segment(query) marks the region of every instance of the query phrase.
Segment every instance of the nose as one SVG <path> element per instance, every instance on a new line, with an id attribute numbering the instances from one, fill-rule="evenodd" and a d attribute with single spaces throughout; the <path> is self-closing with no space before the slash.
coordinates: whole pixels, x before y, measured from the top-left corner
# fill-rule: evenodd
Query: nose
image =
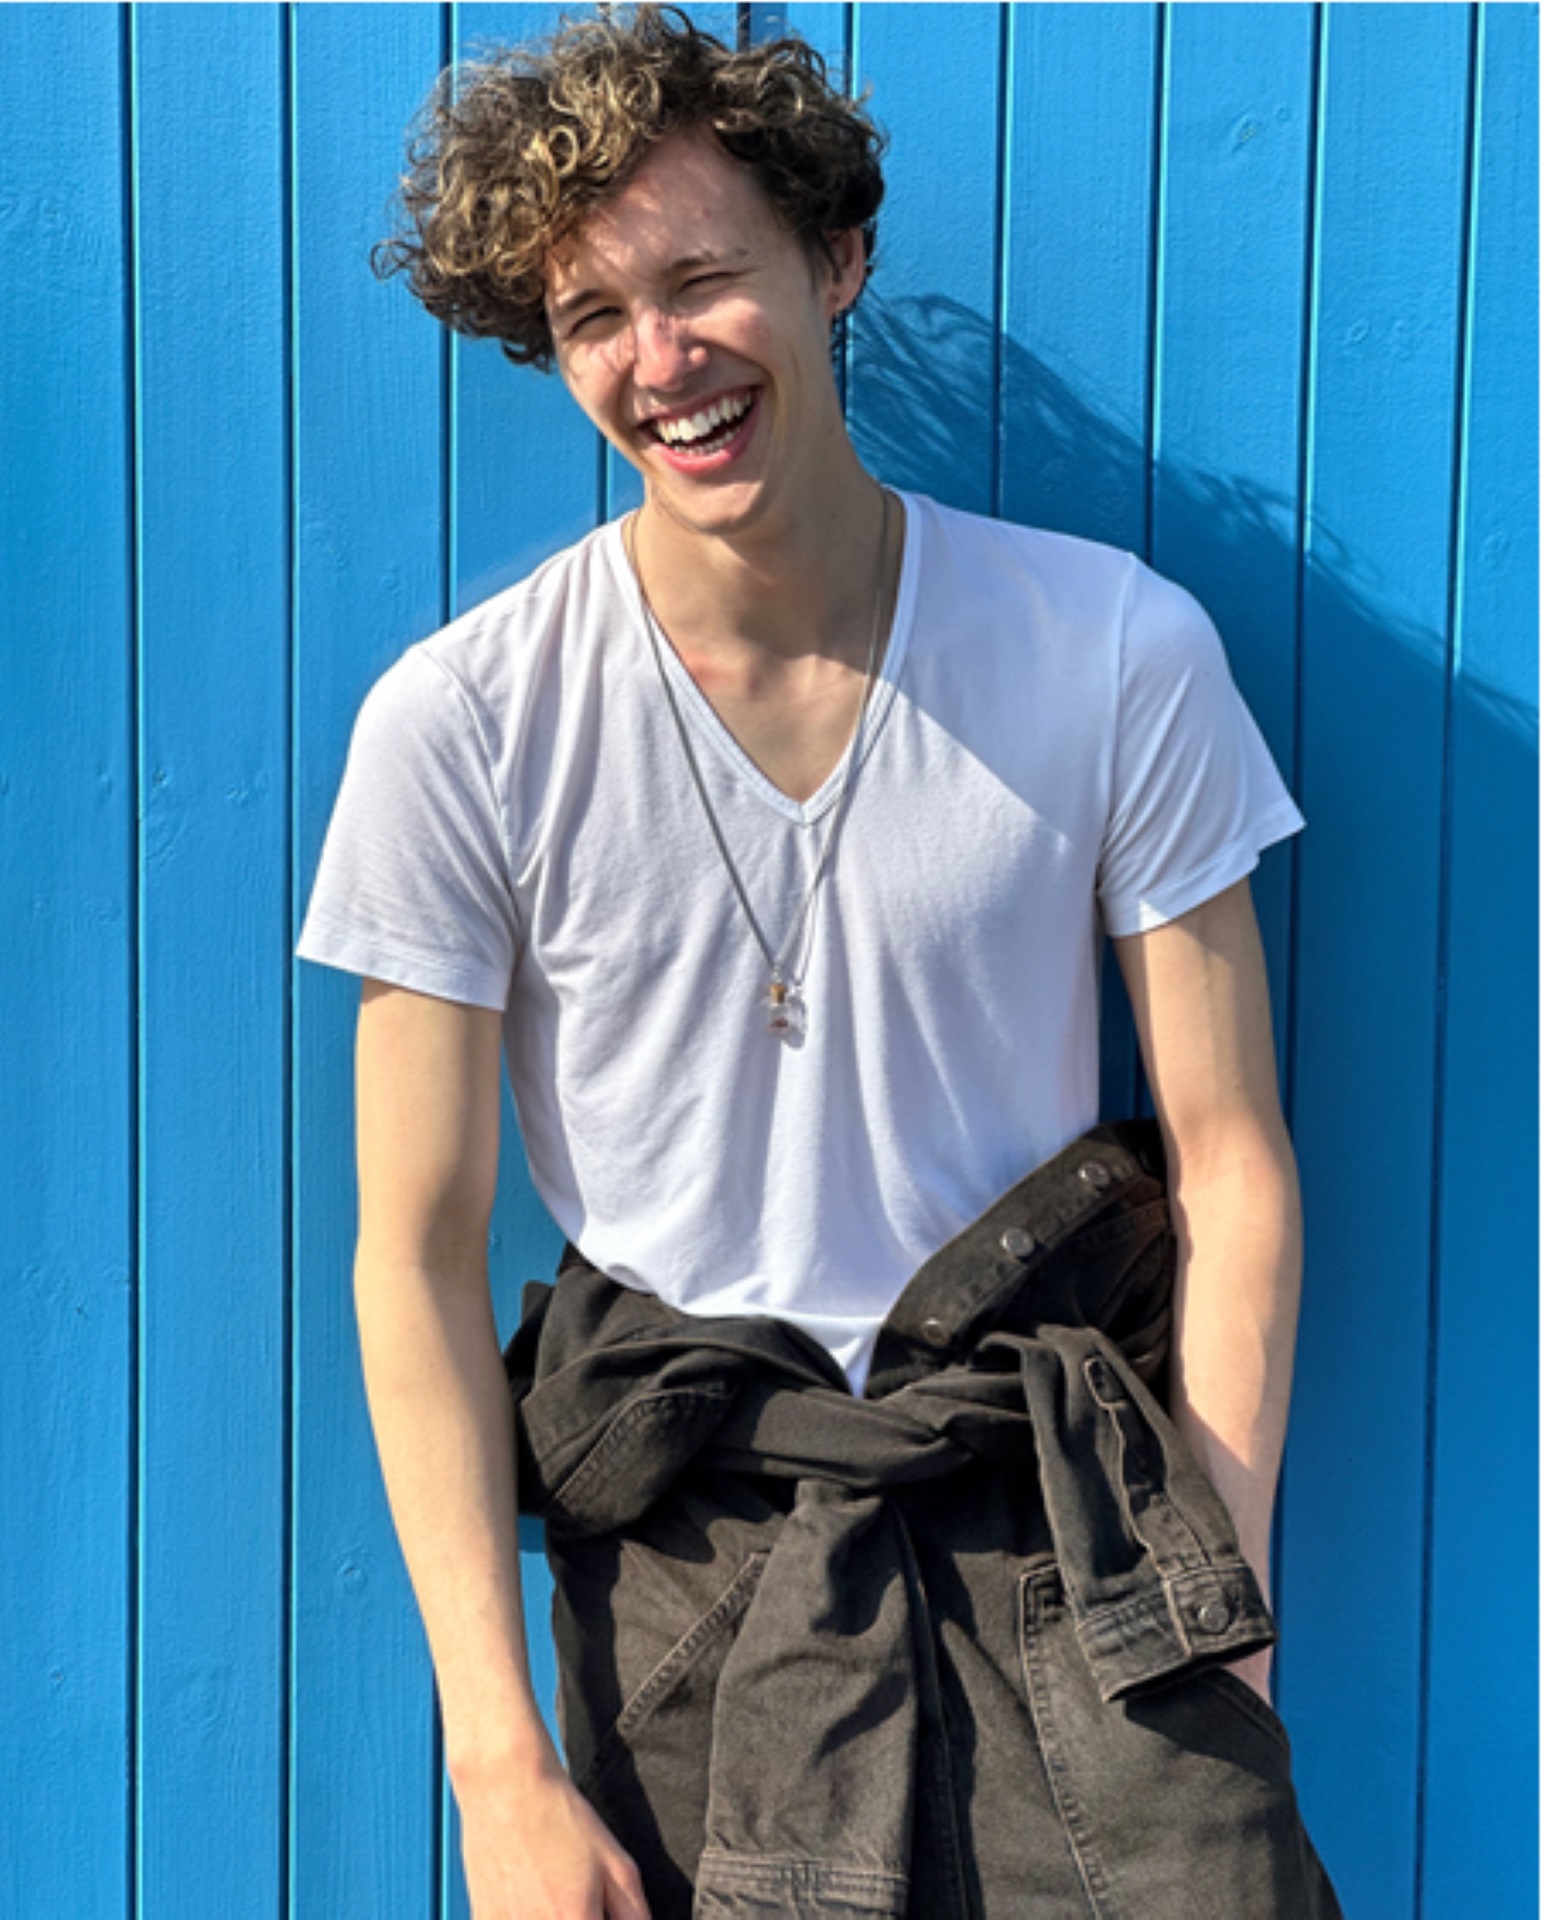
<path id="1" fill-rule="evenodd" d="M 679 314 L 647 306 L 637 314 L 632 330 L 633 342 L 634 378 L 639 385 L 664 392 L 677 388 L 706 362 L 707 348 L 693 339 L 688 320 Z"/>

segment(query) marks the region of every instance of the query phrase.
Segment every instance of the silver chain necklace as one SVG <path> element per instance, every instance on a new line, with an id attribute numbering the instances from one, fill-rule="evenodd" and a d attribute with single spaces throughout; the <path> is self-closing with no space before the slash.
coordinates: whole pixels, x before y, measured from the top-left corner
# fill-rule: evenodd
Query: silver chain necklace
<path id="1" fill-rule="evenodd" d="M 891 496 L 882 488 L 882 524 L 877 561 L 874 612 L 863 690 L 839 796 L 816 868 L 783 946 L 775 953 L 756 915 L 714 809 L 664 661 L 659 635 L 663 632 L 644 587 L 634 548 L 634 514 L 625 522 L 623 544 L 638 591 L 643 622 L 696 789 L 723 862 L 746 917 L 770 969 L 769 988 L 759 1004 L 765 1013 L 767 1030 L 778 1039 L 794 1040 L 806 1031 L 808 1015 L 800 988 L 803 974 L 791 966 L 792 955 L 830 861 L 846 813 L 863 748 L 862 735 L 870 703 L 880 643 Z"/>

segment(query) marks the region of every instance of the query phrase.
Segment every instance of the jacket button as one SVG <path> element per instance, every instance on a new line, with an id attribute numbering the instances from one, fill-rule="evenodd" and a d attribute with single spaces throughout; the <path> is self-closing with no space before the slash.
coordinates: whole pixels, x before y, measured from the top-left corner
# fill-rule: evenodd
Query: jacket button
<path id="1" fill-rule="evenodd" d="M 1198 1624 L 1208 1633 L 1221 1633 L 1228 1625 L 1231 1618 L 1231 1611 L 1227 1603 L 1219 1599 L 1211 1599 L 1200 1606 L 1196 1616 Z"/>
<path id="2" fill-rule="evenodd" d="M 1022 1227 L 1009 1227 L 1001 1236 L 1000 1244 L 1004 1252 L 1013 1258 L 1020 1260 L 1027 1259 L 1034 1249 L 1035 1243 L 1033 1236 Z"/>
<path id="3" fill-rule="evenodd" d="M 942 1348 L 950 1345 L 951 1335 L 946 1325 L 939 1319 L 930 1317 L 922 1323 L 921 1332 L 924 1339 L 931 1347 Z"/>
<path id="4" fill-rule="evenodd" d="M 1085 1182 L 1096 1190 L 1101 1190 L 1109 1184 L 1112 1177 L 1110 1170 L 1104 1163 L 1096 1160 L 1091 1160 L 1082 1164 L 1079 1169 L 1079 1175 Z"/>

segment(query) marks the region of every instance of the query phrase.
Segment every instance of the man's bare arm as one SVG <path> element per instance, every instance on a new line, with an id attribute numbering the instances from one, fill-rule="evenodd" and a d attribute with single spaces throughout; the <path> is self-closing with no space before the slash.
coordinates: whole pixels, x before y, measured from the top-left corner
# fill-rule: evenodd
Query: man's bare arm
<path id="1" fill-rule="evenodd" d="M 637 1865 L 571 1782 L 536 1706 L 530 1678 L 519 1565 L 512 1407 L 491 1302 L 485 1248 L 498 1174 L 502 1016 L 367 979 L 362 990 L 356 1058 L 360 1222 L 355 1292 L 368 1401 L 393 1517 L 430 1643 L 445 1726 L 447 1763 L 462 1815 L 462 1850 L 473 1920 L 649 1920 Z"/>
<path id="2" fill-rule="evenodd" d="M 368 1400 L 391 1508 L 427 1631 L 441 1696 L 450 1771 L 529 1768 L 555 1759 L 531 1689 L 520 1585 L 510 1398 L 502 1366 L 488 1280 L 487 1233 L 498 1177 L 501 1015 L 368 980 L 363 984 L 357 1037 L 356 1080 L 360 1228 L 355 1271 L 355 1296 Z"/>
<path id="3" fill-rule="evenodd" d="M 1166 926 L 1113 941 L 1129 992 L 1168 1157 L 1173 1211 L 1179 1246 L 1168 1404 L 1176 1426 L 1230 1508 L 1242 1549 L 1269 1596 L 1271 1522 L 1290 1403 L 1302 1269 L 1302 1222 L 1295 1157 L 1281 1112 L 1265 965 L 1247 878 Z M 1234 1664 L 1264 1694 L 1271 1660 L 1268 1652 Z"/>

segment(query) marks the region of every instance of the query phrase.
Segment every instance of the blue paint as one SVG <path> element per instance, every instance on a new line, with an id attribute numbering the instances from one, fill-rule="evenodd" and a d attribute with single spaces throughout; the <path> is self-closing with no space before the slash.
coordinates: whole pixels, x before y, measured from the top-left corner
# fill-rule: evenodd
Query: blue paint
<path id="1" fill-rule="evenodd" d="M 144 1913 L 191 1911 L 207 1902 L 212 1860 L 185 1835 L 219 1836 L 219 1871 L 265 1910 L 280 1900 L 284 1751 L 285 1516 L 286 1202 L 290 568 L 285 51 L 282 8 L 197 6 L 134 14 L 139 523 L 140 1093 L 138 1898 Z"/>
<path id="2" fill-rule="evenodd" d="M 1470 16 L 1462 7 L 1410 5 L 1391 34 L 1378 10 L 1330 9 L 1324 14 L 1303 605 L 1300 799 L 1311 826 L 1300 840 L 1292 1078 L 1308 1238 L 1299 1366 L 1309 1385 L 1293 1412 L 1282 1542 L 1291 1611 L 1291 1669 L 1305 1793 L 1348 1910 L 1382 1920 L 1411 1914 L 1416 1897 L 1423 1635 L 1422 1568 L 1428 1413 L 1442 808 L 1458 321 L 1461 310 Z"/>
<path id="3" fill-rule="evenodd" d="M 442 64 L 444 19 L 434 7 L 342 5 L 293 9 L 294 340 L 295 718 L 296 891 L 291 908 L 298 928 L 354 718 L 366 688 L 408 643 L 439 626 L 448 606 L 444 345 L 399 281 L 380 285 L 368 266 L 401 161 L 401 131 Z M 412 1593 L 390 1518 L 364 1394 L 352 1284 L 355 1223 L 353 1042 L 359 983 L 299 964 L 295 969 L 292 1616 L 289 1888 L 295 1917 L 427 1911 L 438 1844 L 432 1676 Z"/>
<path id="4" fill-rule="evenodd" d="M 246 1909 L 304 1915 L 466 1913 L 428 1654 L 386 1505 L 363 1395 L 353 1299 L 352 982 L 286 962 L 361 695 L 402 649 L 638 497 L 559 385 L 434 328 L 404 287 L 370 275 L 410 116 L 454 53 L 550 25 L 554 5 L 0 8 L 0 94 L 14 141 L 0 207 L 9 263 L 0 398 L 14 459 L 0 469 L 0 628 L 10 697 L 0 708 L 9 1084 L 0 1209 L 6 1339 L 0 1347 L 5 1776 L 29 1818 L 10 1835 L 0 1908 L 113 1916 L 194 1910 L 218 1882 Z M 860 445 L 885 477 L 959 504 L 1132 546 L 1199 594 L 1310 823 L 1255 876 L 1310 1235 L 1279 1541 L 1280 1685 L 1311 1830 L 1358 1920 L 1527 1911 L 1536 1870 L 1534 1660 L 1536 846 L 1536 10 L 1531 6 L 795 5 L 745 9 L 749 38 L 802 30 L 872 96 L 892 142 L 879 271 L 852 338 L 850 412 Z M 501 1333 L 558 1243 L 529 1186 L 508 1097 L 489 1261 Z M 538 1696 L 554 1718 L 540 1530 L 522 1525 L 522 1572 Z M 1139 1096 L 1129 1016 L 1107 977 L 1105 1109 Z M 741 9 L 693 9 L 732 42 Z"/>
<path id="5" fill-rule="evenodd" d="M 1538 1418 L 1538 1128 L 1533 1066 L 1538 1056 L 1537 632 L 1538 324 L 1532 277 L 1520 271 L 1538 245 L 1537 12 L 1530 6 L 1480 8 L 1473 133 L 1447 769 L 1435 1235 L 1436 1315 L 1429 1376 L 1433 1427 L 1429 1449 L 1421 1914 L 1530 1912 L 1536 1902 L 1538 1755 L 1536 1663 L 1539 1556 L 1536 1477 Z M 1499 1600 L 1480 1634 L 1469 1632 L 1477 1576 Z"/>
<path id="6" fill-rule="evenodd" d="M 1147 553 L 1151 394 L 1149 333 L 1157 179 L 1155 74 L 1162 46 L 1158 8 L 1053 3 L 1008 12 L 1000 172 L 1003 207 L 999 273 L 996 510 L 1007 518 Z M 1145 1109 L 1137 1038 L 1118 971 L 1107 951 L 1101 986 L 1101 1112 L 1112 1116 Z"/>
<path id="7" fill-rule="evenodd" d="M 874 276 L 855 315 L 848 410 L 855 445 L 875 473 L 892 485 L 917 488 L 953 506 L 989 512 L 995 472 L 994 419 L 998 351 L 996 329 L 998 173 L 995 145 L 1001 78 L 1001 37 L 997 10 L 983 6 L 952 7 L 921 0 L 912 6 L 861 5 L 855 10 L 854 80 L 874 88 L 871 111 L 891 136 Z M 919 35 L 951 47 L 951 85 L 940 89 L 936 69 L 916 57 Z"/>
<path id="8" fill-rule="evenodd" d="M 1309 6 L 1222 6 L 1171 9 L 1164 74 L 1159 252 L 1163 271 L 1154 298 L 1151 559 L 1198 596 L 1223 634 L 1235 678 L 1289 782 L 1295 780 L 1299 547 L 1314 64 L 1314 12 Z M 1297 841 L 1269 848 L 1251 882 L 1274 990 L 1278 1058 L 1292 1057 L 1285 1017 L 1292 941 L 1290 883 Z"/>
<path id="9" fill-rule="evenodd" d="M 0 123 L 7 127 L 0 223 L 10 269 L 0 280 L 0 411 L 8 456 L 0 464 L 0 641 L 6 695 L 0 702 L 0 966 L 6 1099 L 0 1103 L 0 1538 L 0 1783 L 11 1809 L 0 1872 L 0 1906 L 14 1913 L 127 1913 L 134 1865 L 136 1196 L 136 902 L 133 613 L 132 362 L 122 36 L 116 8 L 25 6 L 0 9 Z"/>

